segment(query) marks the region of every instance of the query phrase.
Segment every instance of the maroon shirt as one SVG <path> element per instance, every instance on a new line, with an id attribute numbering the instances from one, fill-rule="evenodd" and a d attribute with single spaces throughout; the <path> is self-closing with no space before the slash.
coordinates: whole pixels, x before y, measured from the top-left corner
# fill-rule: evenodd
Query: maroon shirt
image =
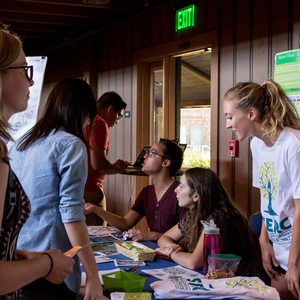
<path id="1" fill-rule="evenodd" d="M 144 188 L 138 196 L 134 204 L 131 209 L 141 215 L 145 216 L 150 230 L 155 232 L 164 233 L 178 223 L 181 219 L 186 213 L 189 209 L 183 207 L 179 207 L 175 191 L 174 191 L 179 184 L 178 180 L 174 182 L 165 193 L 162 197 L 160 201 L 158 202 L 156 197 L 154 185 L 150 185 Z"/>

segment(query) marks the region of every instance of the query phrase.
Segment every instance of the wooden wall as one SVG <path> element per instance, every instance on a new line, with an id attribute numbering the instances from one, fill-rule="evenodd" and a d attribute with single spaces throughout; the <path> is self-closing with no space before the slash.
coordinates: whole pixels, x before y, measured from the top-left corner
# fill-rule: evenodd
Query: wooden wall
<path id="1" fill-rule="evenodd" d="M 227 153 L 227 140 L 233 138 L 231 131 L 225 128 L 222 98 L 227 89 L 240 81 L 249 81 L 262 82 L 265 78 L 273 75 L 274 55 L 278 52 L 298 48 L 298 36 L 300 32 L 300 0 L 198 0 L 198 17 L 195 28 L 182 32 L 175 32 L 173 2 L 156 8 L 136 17 L 116 24 L 77 41 L 73 44 L 58 49 L 48 54 L 48 64 L 45 77 L 45 87 L 43 91 L 43 101 L 56 81 L 63 77 L 75 77 L 86 78 L 91 85 L 97 97 L 109 90 L 114 90 L 120 94 L 128 105 L 126 110 L 131 111 L 131 118 L 125 118 L 121 120 L 119 125 L 111 129 L 109 159 L 113 161 L 120 157 L 134 162 L 136 155 L 136 128 L 140 125 L 136 123 L 137 89 L 135 78 L 136 67 L 133 63 L 133 52 L 142 49 L 169 42 L 189 36 L 217 30 L 219 37 L 219 86 L 211 86 L 214 90 L 218 89 L 219 99 L 219 111 L 214 113 L 218 119 L 218 131 L 219 143 L 218 150 L 217 171 L 222 181 L 244 214 L 249 217 L 253 212 L 259 210 L 259 193 L 252 188 L 251 179 L 251 154 L 249 150 L 249 141 L 240 142 L 240 154 L 238 158 L 228 158 Z M 105 189 L 108 200 L 108 210 L 120 214 L 126 213 L 136 192 L 134 188 L 135 182 L 133 177 L 121 175 L 109 175 L 105 183 Z"/>

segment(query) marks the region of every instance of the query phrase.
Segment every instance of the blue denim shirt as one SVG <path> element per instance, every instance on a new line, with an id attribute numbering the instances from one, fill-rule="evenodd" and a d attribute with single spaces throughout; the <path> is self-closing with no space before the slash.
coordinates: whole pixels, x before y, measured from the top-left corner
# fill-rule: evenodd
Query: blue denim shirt
<path id="1" fill-rule="evenodd" d="M 18 249 L 37 251 L 50 250 L 58 247 L 63 253 L 72 247 L 63 224 L 78 221 L 85 221 L 84 210 L 84 200 L 83 198 L 84 188 L 87 178 L 87 154 L 85 144 L 78 138 L 62 130 L 58 130 L 55 134 L 52 133 L 47 137 L 34 143 L 32 146 L 21 152 L 16 150 L 18 142 L 13 145 L 9 154 L 12 168 L 19 180 L 31 202 L 31 212 L 29 218 L 21 230 L 18 241 Z M 65 281 L 68 287 L 75 292 L 79 293 L 81 273 L 78 259 L 75 257 L 76 262 L 72 272 Z"/>

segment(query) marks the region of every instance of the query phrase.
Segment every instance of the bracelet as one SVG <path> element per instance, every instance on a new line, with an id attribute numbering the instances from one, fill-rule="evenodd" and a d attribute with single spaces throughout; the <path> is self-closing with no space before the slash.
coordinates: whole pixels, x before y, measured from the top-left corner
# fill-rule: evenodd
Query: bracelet
<path id="1" fill-rule="evenodd" d="M 48 272 L 44 278 L 46 277 L 52 272 L 53 268 L 53 260 L 50 254 L 45 252 L 46 253 L 42 253 L 42 255 L 47 255 L 49 257 L 50 261 L 50 268 Z"/>

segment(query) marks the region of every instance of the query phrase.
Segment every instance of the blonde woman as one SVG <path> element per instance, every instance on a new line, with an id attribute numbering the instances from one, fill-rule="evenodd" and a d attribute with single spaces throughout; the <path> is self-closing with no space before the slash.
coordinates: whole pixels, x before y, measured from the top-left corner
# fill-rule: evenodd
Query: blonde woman
<path id="1" fill-rule="evenodd" d="M 9 127 L 8 119 L 15 113 L 26 110 L 30 95 L 29 88 L 35 82 L 32 80 L 33 70 L 32 66 L 27 66 L 25 55 L 22 49 L 22 44 L 19 38 L 10 32 L 7 25 L 0 23 L 0 137 L 0 222 L 1 226 L 0 243 L 0 299 L 17 299 L 21 298 L 21 287 L 39 278 L 43 277 L 50 282 L 55 283 L 61 283 L 72 270 L 74 260 L 62 254 L 59 250 L 45 251 L 38 253 L 23 251 L 16 252 L 16 245 L 19 233 L 23 225 L 26 221 L 30 212 L 30 203 L 19 182 L 10 169 L 10 165 L 5 141 L 13 140 L 8 131 Z"/>
<path id="2" fill-rule="evenodd" d="M 299 266 L 300 256 L 300 172 L 299 164 L 300 158 L 300 125 L 297 111 L 293 103 L 286 95 L 280 86 L 272 80 L 267 80 L 262 84 L 250 82 L 242 82 L 227 91 L 224 97 L 224 111 L 226 118 L 226 127 L 233 130 L 240 142 L 252 136 L 251 147 L 253 158 L 253 186 L 260 189 L 261 199 L 261 211 L 263 218 L 260 240 L 264 267 L 267 273 L 271 278 L 271 285 L 278 290 L 284 299 L 300 299 L 300 290 L 299 286 L 300 272 Z"/>

